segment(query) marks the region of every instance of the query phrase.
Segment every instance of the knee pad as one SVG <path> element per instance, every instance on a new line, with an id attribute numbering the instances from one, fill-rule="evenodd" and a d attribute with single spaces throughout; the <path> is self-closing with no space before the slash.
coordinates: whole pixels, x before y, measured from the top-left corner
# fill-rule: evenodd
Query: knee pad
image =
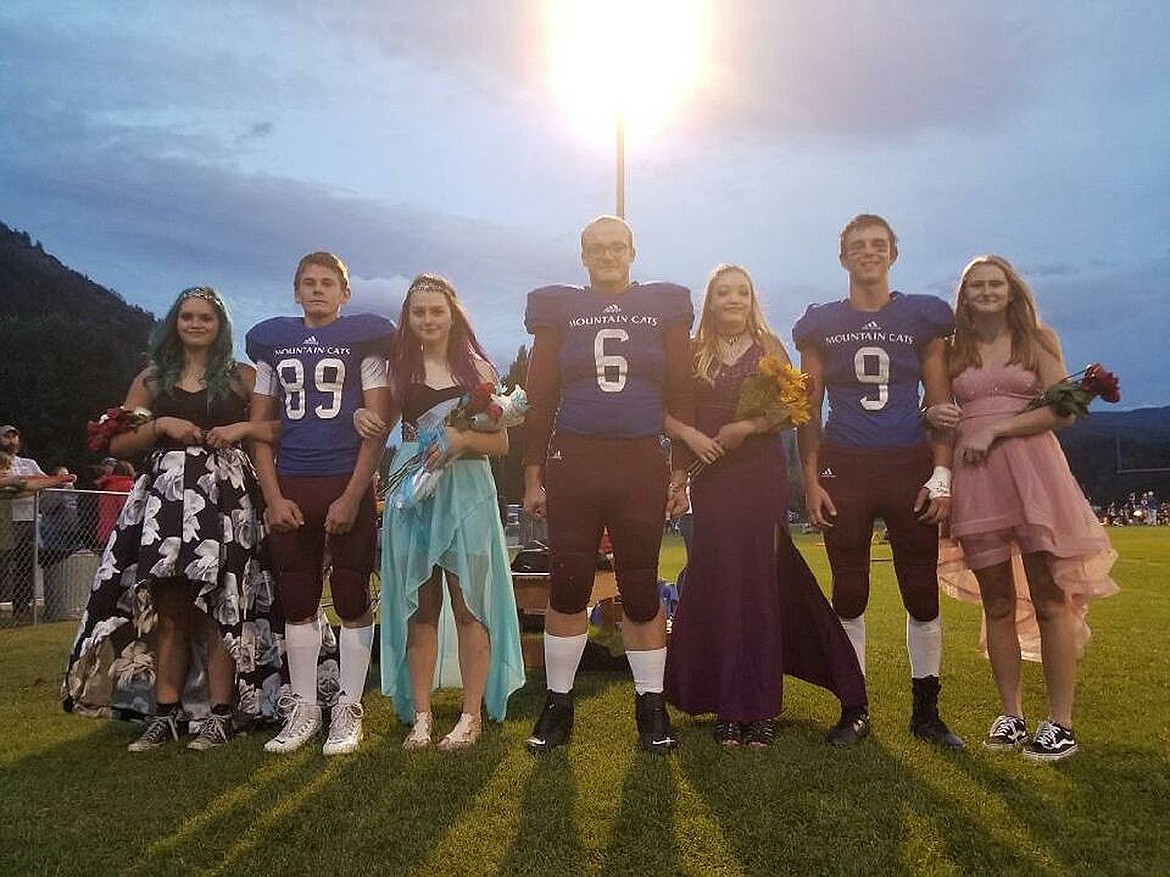
<path id="1" fill-rule="evenodd" d="M 906 595 L 905 602 L 905 607 L 908 614 L 916 623 L 923 624 L 936 620 L 939 616 L 940 611 L 937 587 L 922 592 Z"/>
<path id="2" fill-rule="evenodd" d="M 320 580 L 309 574 L 294 572 L 284 572 L 278 578 L 278 597 L 286 620 L 298 623 L 312 618 L 316 615 L 320 602 L 322 590 Z"/>
<path id="3" fill-rule="evenodd" d="M 550 607 L 562 614 L 575 614 L 585 610 L 592 592 L 594 578 L 596 571 L 596 553 L 554 552 L 550 572 Z"/>
<path id="4" fill-rule="evenodd" d="M 659 612 L 660 603 L 656 568 L 640 570 L 624 571 L 618 575 L 618 587 L 621 595 L 623 612 L 628 619 L 637 623 L 644 623 L 653 620 Z"/>
<path id="5" fill-rule="evenodd" d="M 841 587 L 838 582 L 834 582 L 831 604 L 838 616 L 844 619 L 854 619 L 863 615 L 867 607 L 868 597 L 868 587 L 845 586 Z"/>
<path id="6" fill-rule="evenodd" d="M 369 609 L 371 601 L 369 585 L 369 575 L 356 570 L 334 567 L 330 579 L 334 610 L 343 621 L 353 621 L 359 618 Z"/>

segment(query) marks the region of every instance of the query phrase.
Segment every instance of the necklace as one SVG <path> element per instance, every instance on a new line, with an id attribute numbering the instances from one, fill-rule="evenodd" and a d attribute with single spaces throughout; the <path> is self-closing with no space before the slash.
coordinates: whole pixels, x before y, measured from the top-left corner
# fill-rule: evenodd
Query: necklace
<path id="1" fill-rule="evenodd" d="M 726 362 L 733 362 L 746 351 L 750 344 L 751 340 L 746 330 L 729 335 L 717 334 L 718 347 L 720 358 Z"/>

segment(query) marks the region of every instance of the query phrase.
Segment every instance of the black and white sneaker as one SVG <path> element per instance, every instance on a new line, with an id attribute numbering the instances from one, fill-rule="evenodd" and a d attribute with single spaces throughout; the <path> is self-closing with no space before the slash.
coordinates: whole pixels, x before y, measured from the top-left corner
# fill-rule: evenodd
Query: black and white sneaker
<path id="1" fill-rule="evenodd" d="M 555 747 L 567 744 L 571 735 L 574 718 L 573 692 L 563 693 L 555 692 L 547 691 L 545 704 L 526 743 L 528 750 L 534 753 L 548 752 Z"/>
<path id="2" fill-rule="evenodd" d="M 141 752 L 150 751 L 172 741 L 178 741 L 188 728 L 189 716 L 179 707 L 175 707 L 166 713 L 154 716 L 148 722 L 142 734 L 127 746 L 127 750 L 131 752 Z"/>
<path id="3" fill-rule="evenodd" d="M 986 737 L 983 741 L 983 747 L 992 750 L 1007 750 L 1016 748 L 1025 742 L 1027 738 L 1027 731 L 1025 720 L 1021 717 L 1006 715 L 1000 715 L 992 724 Z"/>
<path id="4" fill-rule="evenodd" d="M 646 751 L 667 753 L 678 747 L 678 740 L 674 736 L 664 697 L 661 692 L 647 692 L 636 695 L 635 714 L 641 748 Z"/>
<path id="5" fill-rule="evenodd" d="M 1052 721 L 1045 721 L 1040 724 L 1033 738 L 1024 748 L 1023 755 L 1026 759 L 1041 762 L 1057 761 L 1072 755 L 1077 751 L 1077 744 L 1072 730 Z"/>
<path id="6" fill-rule="evenodd" d="M 187 748 L 194 751 L 206 751 L 226 744 L 234 733 L 231 716 L 212 713 L 203 723 L 198 734 L 187 744 Z"/>

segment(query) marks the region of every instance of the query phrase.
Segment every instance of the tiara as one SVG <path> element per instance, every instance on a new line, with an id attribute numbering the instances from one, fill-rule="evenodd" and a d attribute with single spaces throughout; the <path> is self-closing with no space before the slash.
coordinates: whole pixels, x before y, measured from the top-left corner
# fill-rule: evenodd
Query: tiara
<path id="1" fill-rule="evenodd" d="M 206 287 L 195 287 L 184 290 L 180 295 L 179 300 L 182 301 L 191 298 L 196 297 L 210 302 L 217 307 L 221 307 L 221 302 L 217 294 L 212 290 Z"/>

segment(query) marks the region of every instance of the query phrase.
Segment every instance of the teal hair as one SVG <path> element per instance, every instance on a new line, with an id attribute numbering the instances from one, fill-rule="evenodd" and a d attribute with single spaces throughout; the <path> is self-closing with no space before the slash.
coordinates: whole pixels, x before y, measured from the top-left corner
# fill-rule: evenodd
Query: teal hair
<path id="1" fill-rule="evenodd" d="M 184 353 L 177 329 L 177 320 L 182 303 L 189 298 L 202 298 L 214 307 L 219 318 L 219 329 L 210 353 L 205 374 L 209 402 L 230 396 L 237 378 L 237 369 L 234 357 L 231 319 L 225 302 L 213 288 L 204 285 L 183 290 L 163 319 L 152 331 L 148 350 L 150 374 L 149 378 L 156 395 L 171 395 L 182 374 Z"/>

